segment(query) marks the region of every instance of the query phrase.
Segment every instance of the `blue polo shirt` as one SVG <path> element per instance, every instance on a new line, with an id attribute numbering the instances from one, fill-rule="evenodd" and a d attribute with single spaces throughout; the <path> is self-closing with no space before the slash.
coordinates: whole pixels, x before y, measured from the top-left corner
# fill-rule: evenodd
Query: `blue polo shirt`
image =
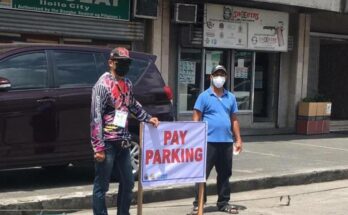
<path id="1" fill-rule="evenodd" d="M 194 108 L 202 113 L 202 120 L 208 122 L 208 142 L 217 142 L 215 143 L 224 142 L 229 142 L 233 143 L 233 135 L 231 129 L 231 119 L 232 114 L 238 112 L 236 97 L 230 92 L 224 89 L 223 95 L 221 97 L 217 97 L 213 91 L 211 87 L 206 90 L 200 94 L 196 101 Z"/>

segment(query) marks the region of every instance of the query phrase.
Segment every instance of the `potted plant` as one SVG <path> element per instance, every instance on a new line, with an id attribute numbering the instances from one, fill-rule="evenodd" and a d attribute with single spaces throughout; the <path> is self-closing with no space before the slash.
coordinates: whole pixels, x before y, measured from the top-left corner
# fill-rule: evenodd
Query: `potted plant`
<path id="1" fill-rule="evenodd" d="M 322 95 L 317 95 L 313 97 L 306 97 L 299 103 L 297 121 L 297 125 L 296 129 L 298 134 L 316 134 L 329 133 L 329 120 L 331 113 L 331 108 L 332 104 L 328 98 Z"/>

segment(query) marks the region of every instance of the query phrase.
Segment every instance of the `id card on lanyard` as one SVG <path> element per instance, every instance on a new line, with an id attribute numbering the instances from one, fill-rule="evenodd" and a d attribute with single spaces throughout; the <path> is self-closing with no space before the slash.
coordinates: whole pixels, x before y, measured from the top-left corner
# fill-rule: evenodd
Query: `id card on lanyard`
<path id="1" fill-rule="evenodd" d="M 128 114 L 128 112 L 124 111 L 116 110 L 115 112 L 114 121 L 113 119 L 113 124 L 119 127 L 124 128 L 125 128 L 127 120 Z"/>
<path id="2" fill-rule="evenodd" d="M 116 108 L 115 112 L 114 121 L 113 119 L 113 124 L 119 127 L 124 128 L 126 127 L 127 120 L 128 116 L 128 112 L 127 111 L 117 110 Z M 119 85 L 117 84 L 116 84 L 119 91 L 122 97 L 122 104 L 125 103 L 125 98 L 126 96 L 122 91 Z"/>

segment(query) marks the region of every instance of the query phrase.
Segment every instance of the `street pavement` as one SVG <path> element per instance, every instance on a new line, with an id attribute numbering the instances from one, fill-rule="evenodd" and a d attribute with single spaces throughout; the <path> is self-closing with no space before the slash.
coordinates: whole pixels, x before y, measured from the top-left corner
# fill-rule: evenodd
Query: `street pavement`
<path id="1" fill-rule="evenodd" d="M 307 185 L 285 186 L 269 189 L 262 190 L 241 192 L 232 194 L 232 204 L 236 206 L 239 210 L 239 214 L 252 215 L 333 215 L 346 215 L 348 210 L 348 180 L 342 180 L 340 181 L 317 183 Z M 191 212 L 193 198 L 183 199 L 144 204 L 141 212 L 145 215 L 183 215 Z M 217 197 L 215 196 L 209 196 L 206 204 L 204 208 L 204 214 L 215 215 L 227 214 L 217 211 L 216 204 Z M 92 210 L 83 210 L 76 212 L 66 212 L 67 215 L 93 215 Z M 132 206 L 130 211 L 132 215 L 137 213 L 137 206 Z M 116 214 L 116 210 L 114 207 L 109 209 L 109 214 Z"/>
<path id="2" fill-rule="evenodd" d="M 252 190 L 272 188 L 281 186 L 298 185 L 337 180 L 348 179 L 348 133 L 332 133 L 325 135 L 314 135 L 310 136 L 300 135 L 283 135 L 249 136 L 244 136 L 244 151 L 239 155 L 234 157 L 233 171 L 233 175 L 230 181 L 233 193 Z M 51 188 L 11 189 L 0 193 L 0 214 L 12 214 L 19 211 L 43 211 L 48 210 L 59 211 L 91 209 L 92 180 L 86 185 L 57 187 Z M 144 203 L 149 203 L 191 198 L 193 195 L 193 185 L 179 185 L 181 186 L 160 187 L 144 191 Z M 115 206 L 116 202 L 115 194 L 117 193 L 117 185 L 111 184 L 107 202 L 108 206 Z M 213 173 L 207 182 L 207 193 L 215 198 L 215 178 Z M 137 186 L 134 190 L 136 197 Z"/>

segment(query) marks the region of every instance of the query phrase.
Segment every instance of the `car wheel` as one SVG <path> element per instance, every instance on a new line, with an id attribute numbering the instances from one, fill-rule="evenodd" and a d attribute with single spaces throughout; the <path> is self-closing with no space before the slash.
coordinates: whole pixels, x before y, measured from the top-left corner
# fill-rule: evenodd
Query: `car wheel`
<path id="1" fill-rule="evenodd" d="M 139 167 L 139 155 L 140 151 L 139 144 L 139 139 L 137 135 L 132 135 L 131 143 L 131 147 L 130 151 L 131 159 L 132 172 L 136 179 L 138 177 Z"/>

